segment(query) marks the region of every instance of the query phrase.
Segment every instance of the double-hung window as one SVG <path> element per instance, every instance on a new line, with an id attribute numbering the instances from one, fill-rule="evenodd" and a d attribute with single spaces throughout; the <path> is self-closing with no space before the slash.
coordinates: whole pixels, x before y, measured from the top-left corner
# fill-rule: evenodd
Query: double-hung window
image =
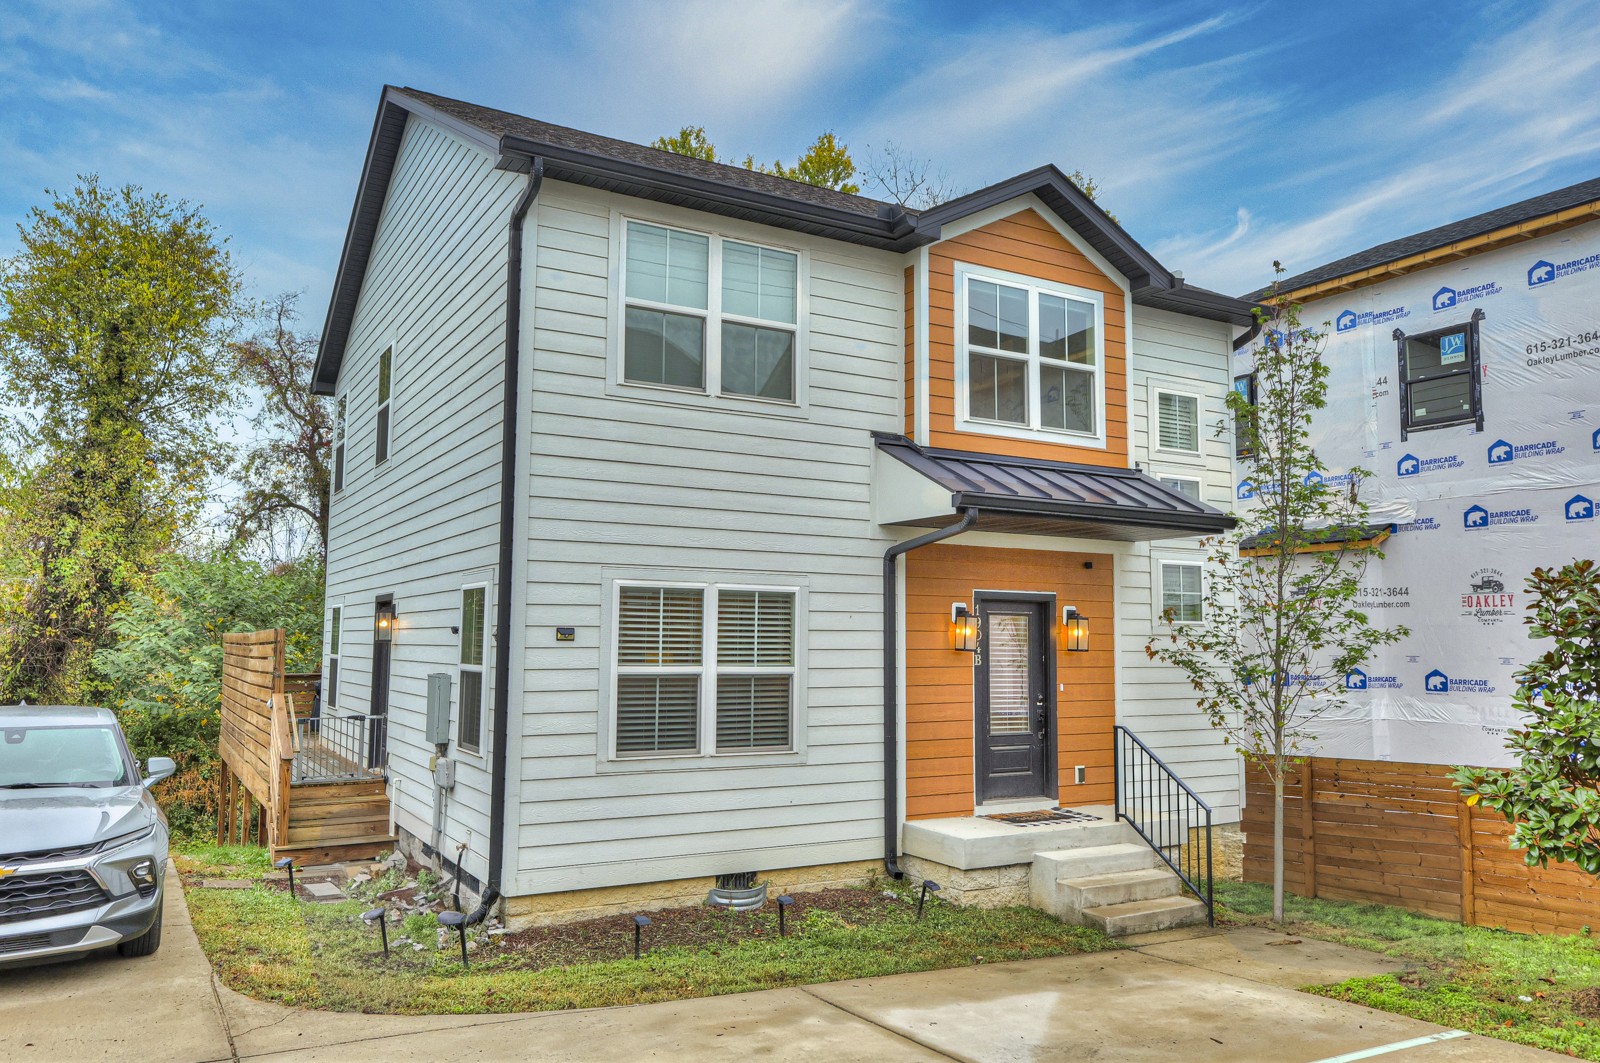
<path id="1" fill-rule="evenodd" d="M 1394 333 L 1398 348 L 1403 441 L 1409 432 L 1473 423 L 1480 431 L 1483 427 L 1479 341 L 1480 310 L 1467 323 L 1410 336 L 1397 329 Z"/>
<path id="2" fill-rule="evenodd" d="M 335 403 L 334 444 L 333 450 L 334 464 L 332 479 L 332 487 L 334 491 L 342 491 L 344 484 L 345 449 L 346 427 L 346 396 L 340 395 Z"/>
<path id="3" fill-rule="evenodd" d="M 1156 449 L 1187 454 L 1200 454 L 1199 398 L 1195 395 L 1159 389 L 1155 390 L 1156 402 Z"/>
<path id="4" fill-rule="evenodd" d="M 793 402 L 797 396 L 800 289 L 800 258 L 795 252 L 628 219 L 623 225 L 624 253 L 622 382 L 716 395 Z"/>
<path id="5" fill-rule="evenodd" d="M 962 323 L 958 328 L 965 385 L 963 390 L 964 420 L 978 431 L 1014 429 L 1099 438 L 1103 420 L 1103 299 L 1098 292 L 958 269 Z"/>
<path id="6" fill-rule="evenodd" d="M 487 591 L 482 585 L 462 589 L 459 633 L 457 746 L 465 752 L 478 753 L 482 749 L 484 693 Z"/>
<path id="7" fill-rule="evenodd" d="M 1160 564 L 1160 585 L 1162 614 L 1173 622 L 1200 622 L 1204 620 L 1202 567 L 1199 563 L 1164 561 Z"/>
<path id="8" fill-rule="evenodd" d="M 375 429 L 375 464 L 382 464 L 388 460 L 391 440 L 391 407 L 393 346 L 385 348 L 379 358 L 377 390 L 377 405 Z"/>
<path id="9" fill-rule="evenodd" d="M 340 662 L 340 648 L 342 621 L 342 606 L 333 606 L 330 611 L 330 620 L 327 675 L 323 687 L 323 701 L 326 708 L 335 708 L 338 703 L 338 697 Z"/>
<path id="10" fill-rule="evenodd" d="M 614 645 L 614 749 L 619 758 L 789 751 L 793 746 L 796 669 L 796 592 L 791 589 L 704 585 L 624 584 L 617 585 Z"/>

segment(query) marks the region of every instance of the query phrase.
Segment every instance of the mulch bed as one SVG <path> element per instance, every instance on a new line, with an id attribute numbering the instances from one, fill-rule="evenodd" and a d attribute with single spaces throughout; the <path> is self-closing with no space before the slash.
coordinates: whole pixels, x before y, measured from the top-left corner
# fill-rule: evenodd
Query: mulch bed
<path id="1" fill-rule="evenodd" d="M 632 913 L 571 923 L 525 929 L 499 937 L 494 951 L 503 961 L 535 968 L 620 958 L 632 955 L 634 925 Z M 778 906 L 773 895 L 762 909 L 752 912 L 735 912 L 702 905 L 648 912 L 652 924 L 642 930 L 645 949 L 685 946 L 710 949 L 714 954 L 718 945 L 734 945 L 745 940 L 778 937 Z M 877 923 L 894 911 L 907 909 L 907 903 L 871 890 L 842 888 L 793 894 L 794 903 L 786 914 L 790 935 L 796 934 L 807 911 L 827 911 L 850 924 Z"/>
<path id="2" fill-rule="evenodd" d="M 1600 987 L 1591 986 L 1580 990 L 1572 994 L 1571 999 L 1574 1011 L 1588 1017 L 1600 1018 Z"/>

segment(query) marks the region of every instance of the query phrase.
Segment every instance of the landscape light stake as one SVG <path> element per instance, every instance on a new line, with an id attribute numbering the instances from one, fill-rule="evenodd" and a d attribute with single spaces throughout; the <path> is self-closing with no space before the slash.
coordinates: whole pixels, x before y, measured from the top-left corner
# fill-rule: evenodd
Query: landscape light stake
<path id="1" fill-rule="evenodd" d="M 781 895 L 776 899 L 779 906 L 780 937 L 786 937 L 786 912 L 788 907 L 794 903 L 792 897 L 788 895 Z"/>
<path id="2" fill-rule="evenodd" d="M 361 918 L 369 924 L 376 922 L 380 930 L 383 951 L 386 958 L 389 954 L 389 945 L 387 939 L 386 918 L 388 910 L 384 907 L 379 907 L 363 913 Z"/>
<path id="3" fill-rule="evenodd" d="M 291 897 L 296 897 L 296 890 L 294 878 L 295 869 L 293 862 L 293 857 L 285 857 L 275 862 L 274 866 L 279 869 L 287 871 L 289 890 Z"/>
<path id="4" fill-rule="evenodd" d="M 922 917 L 925 903 L 930 892 L 936 892 L 940 891 L 942 887 L 934 881 L 925 879 L 923 882 L 921 892 L 919 896 L 916 918 L 918 922 Z"/>
<path id="5" fill-rule="evenodd" d="M 437 919 L 440 925 L 455 928 L 459 935 L 461 956 L 464 968 L 469 966 L 465 934 L 465 926 L 466 918 L 464 913 L 452 911 L 439 913 Z"/>
<path id="6" fill-rule="evenodd" d="M 642 928 L 651 925 L 651 920 L 646 916 L 636 914 L 633 918 L 634 928 L 634 957 L 637 961 L 641 956 Z"/>

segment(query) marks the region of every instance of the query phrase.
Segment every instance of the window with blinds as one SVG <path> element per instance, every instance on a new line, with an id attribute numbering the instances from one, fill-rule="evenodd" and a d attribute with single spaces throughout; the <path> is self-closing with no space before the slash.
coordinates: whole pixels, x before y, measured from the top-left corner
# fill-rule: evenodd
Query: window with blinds
<path id="1" fill-rule="evenodd" d="M 1157 391 L 1158 445 L 1160 449 L 1199 453 L 1199 416 L 1197 396 L 1173 392 Z"/>
<path id="2" fill-rule="evenodd" d="M 457 745 L 464 751 L 476 753 L 482 749 L 487 595 L 486 588 L 479 586 L 462 589 L 459 656 L 458 661 L 458 696 Z"/>
<path id="3" fill-rule="evenodd" d="M 795 657 L 794 596 L 792 592 L 731 590 L 718 593 L 718 666 L 716 704 L 716 750 L 787 749 L 791 744 L 791 715 Z"/>
<path id="4" fill-rule="evenodd" d="M 619 585 L 615 631 L 615 752 L 618 757 L 783 751 L 792 750 L 797 660 L 797 594 L 786 589 Z"/>

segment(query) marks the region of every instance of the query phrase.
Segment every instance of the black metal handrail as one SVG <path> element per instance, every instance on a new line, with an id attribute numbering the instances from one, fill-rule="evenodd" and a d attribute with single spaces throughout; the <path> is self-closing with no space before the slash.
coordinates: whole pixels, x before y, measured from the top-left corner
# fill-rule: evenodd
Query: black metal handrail
<path id="1" fill-rule="evenodd" d="M 1115 818 L 1128 823 L 1206 907 L 1208 925 L 1215 926 L 1215 911 L 1212 854 L 1212 808 L 1131 731 L 1122 725 L 1115 725 Z"/>
<path id="2" fill-rule="evenodd" d="M 294 754 L 291 773 L 291 785 L 358 781 L 383 775 L 387 717 L 352 711 L 324 708 L 315 716 L 296 718 Z"/>

